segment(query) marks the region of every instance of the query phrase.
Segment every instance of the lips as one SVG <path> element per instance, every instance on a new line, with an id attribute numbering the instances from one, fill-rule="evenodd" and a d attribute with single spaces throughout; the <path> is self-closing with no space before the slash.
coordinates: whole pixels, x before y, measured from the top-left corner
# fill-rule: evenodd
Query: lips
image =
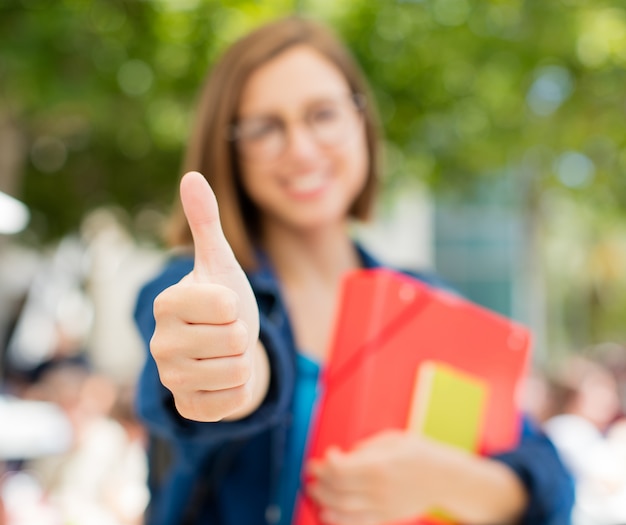
<path id="1" fill-rule="evenodd" d="M 324 190 L 327 186 L 329 181 L 329 177 L 322 173 L 316 173 L 312 174 L 302 175 L 288 179 L 285 184 L 285 188 L 290 195 L 296 198 L 301 198 L 313 196 Z"/>

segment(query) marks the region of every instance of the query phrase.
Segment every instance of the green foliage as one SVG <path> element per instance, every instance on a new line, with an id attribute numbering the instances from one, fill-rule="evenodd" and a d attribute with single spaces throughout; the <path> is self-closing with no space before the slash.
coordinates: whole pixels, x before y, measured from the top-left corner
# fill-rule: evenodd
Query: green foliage
<path id="1" fill-rule="evenodd" d="M 468 192 L 478 184 L 501 177 L 504 169 L 515 176 L 514 186 L 522 189 L 521 205 L 535 206 L 537 194 L 550 187 L 612 210 L 621 218 L 626 200 L 626 150 L 623 133 L 626 48 L 626 12 L 618 2 L 514 0 L 417 0 L 285 1 L 153 0 L 25 0 L 0 6 L 0 31 L 3 35 L 0 72 L 2 105 L 27 141 L 28 158 L 24 158 L 24 200 L 46 220 L 38 222 L 43 237 L 54 237 L 74 228 L 87 210 L 99 204 L 116 203 L 134 214 L 145 206 L 165 209 L 171 201 L 195 97 L 206 70 L 223 47 L 259 22 L 297 10 L 330 21 L 347 41 L 370 78 L 388 139 L 390 184 L 399 183 L 406 177 L 418 177 L 440 191 Z"/>
<path id="2" fill-rule="evenodd" d="M 624 178 L 623 92 L 626 76 L 623 66 L 626 61 L 626 11 L 606 3 L 576 2 L 435 0 L 418 2 L 374 2 L 366 0 L 354 5 L 352 15 L 336 21 L 371 78 L 382 107 L 388 137 L 404 155 L 404 167 L 398 169 L 435 184 L 438 188 L 465 190 L 481 178 L 500 176 L 503 167 L 532 168 L 533 186 L 538 190 L 553 186 L 562 187 L 620 211 L 626 201 Z M 592 162 L 594 173 L 584 180 L 554 170 L 562 154 L 571 151 L 582 153 Z"/>
<path id="3" fill-rule="evenodd" d="M 54 238 L 75 229 L 86 212 L 98 205 L 116 204 L 135 214 L 143 207 L 167 208 L 170 204 L 179 170 L 181 152 L 188 130 L 194 99 L 209 64 L 225 44 L 252 26 L 252 20 L 268 18 L 281 11 L 277 6 L 269 10 L 251 2 L 230 2 L 226 8 L 218 0 L 156 2 L 124 0 L 64 1 L 54 2 L 30 0 L 0 7 L 0 31 L 3 37 L 0 77 L 2 104 L 10 113 L 12 120 L 27 140 L 28 158 L 24 159 L 23 199 L 35 212 L 35 227 L 43 238 Z"/>

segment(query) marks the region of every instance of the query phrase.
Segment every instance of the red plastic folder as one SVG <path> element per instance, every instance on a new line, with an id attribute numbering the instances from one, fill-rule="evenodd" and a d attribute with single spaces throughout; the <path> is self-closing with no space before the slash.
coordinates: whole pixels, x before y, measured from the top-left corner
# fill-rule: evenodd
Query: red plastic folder
<path id="1" fill-rule="evenodd" d="M 525 327 L 452 293 L 434 288 L 404 274 L 384 269 L 352 271 L 345 279 L 328 360 L 321 378 L 322 392 L 317 412 L 313 419 L 307 453 L 308 458 L 323 457 L 328 447 L 333 445 L 348 451 L 358 442 L 386 429 L 406 429 L 416 380 L 416 370 L 427 360 L 445 363 L 479 378 L 486 383 L 488 393 L 476 452 L 484 455 L 507 451 L 518 443 L 520 431 L 518 396 L 529 361 L 530 335 Z M 300 495 L 293 524 L 302 525 L 320 525 L 314 504 L 306 497 Z M 430 518 L 424 517 L 409 523 L 420 524 L 434 523 Z"/>

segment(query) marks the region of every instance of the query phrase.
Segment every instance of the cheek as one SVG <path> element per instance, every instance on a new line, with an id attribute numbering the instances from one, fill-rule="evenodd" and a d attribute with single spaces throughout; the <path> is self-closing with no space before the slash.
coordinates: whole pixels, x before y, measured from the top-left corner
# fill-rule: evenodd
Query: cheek
<path id="1" fill-rule="evenodd" d="M 350 174 L 355 186 L 358 186 L 359 192 L 365 184 L 368 176 L 370 159 L 365 135 L 363 134 L 349 146 L 345 161 L 346 169 Z"/>

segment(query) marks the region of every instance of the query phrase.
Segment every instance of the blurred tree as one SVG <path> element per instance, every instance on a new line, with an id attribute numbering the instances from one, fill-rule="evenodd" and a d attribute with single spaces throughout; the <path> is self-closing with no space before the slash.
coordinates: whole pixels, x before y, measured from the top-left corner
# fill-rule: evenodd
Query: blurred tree
<path id="1" fill-rule="evenodd" d="M 626 11 L 618 1 L 462 0 L 351 0 L 333 7 L 323 0 L 258 2 L 252 0 L 223 3 L 218 0 L 62 0 L 12 0 L 0 6 L 0 30 L 3 35 L 0 68 L 2 108 L 27 140 L 28 157 L 24 159 L 24 200 L 50 221 L 44 235 L 55 236 L 74 227 L 86 209 L 100 203 L 116 203 L 133 212 L 144 205 L 167 206 L 194 99 L 205 70 L 224 45 L 263 20 L 297 10 L 331 20 L 350 45 L 373 82 L 389 141 L 390 182 L 401 182 L 403 177 L 418 177 L 442 189 L 471 191 L 479 180 L 502 177 L 504 170 L 513 170 L 530 199 L 549 187 L 621 212 L 626 200 L 626 151 L 622 130 L 625 107 L 623 87 L 626 83 Z"/>
<path id="2" fill-rule="evenodd" d="M 391 2 L 354 2 L 349 15 L 340 17 L 336 22 L 370 75 L 382 108 L 388 135 L 403 164 L 402 173 L 419 176 L 443 188 L 470 190 L 479 179 L 501 177 L 505 169 L 518 171 L 516 176 L 529 178 L 537 191 L 553 188 L 621 210 L 626 200 L 626 166 L 622 120 L 626 109 L 623 89 L 626 79 L 626 11 L 619 2 L 558 1 L 553 2 L 510 0 L 473 1 L 465 0 L 443 0 Z"/>
<path id="3" fill-rule="evenodd" d="M 4 35 L 0 59 L 1 111 L 9 114 L 12 123 L 27 140 L 26 155 L 23 160 L 23 199 L 35 212 L 34 228 L 43 239 L 54 238 L 77 227 L 84 214 L 96 205 L 118 204 L 133 215 L 146 206 L 162 209 L 169 206 L 195 97 L 208 65 L 225 44 L 260 20 L 289 11 L 290 3 L 281 8 L 277 1 L 270 9 L 253 2 L 230 2 L 226 8 L 220 0 L 205 0 L 201 2 L 113 0 L 73 1 L 24 0 L 0 5 L 0 32 Z"/>

